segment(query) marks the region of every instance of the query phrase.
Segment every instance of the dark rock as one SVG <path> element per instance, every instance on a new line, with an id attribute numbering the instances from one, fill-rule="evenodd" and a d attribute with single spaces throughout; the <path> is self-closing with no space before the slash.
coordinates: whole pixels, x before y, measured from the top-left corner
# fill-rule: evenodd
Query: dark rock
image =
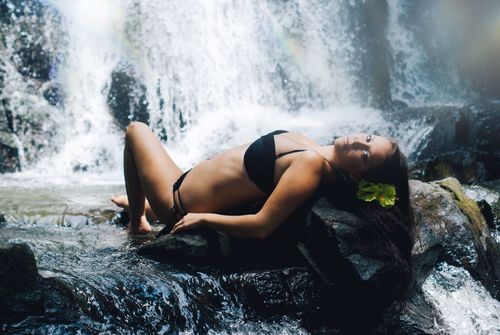
<path id="1" fill-rule="evenodd" d="M 380 284 L 388 273 L 385 263 L 377 259 L 361 255 L 352 248 L 352 235 L 359 219 L 350 213 L 333 208 L 326 200 L 321 199 L 315 203 L 311 213 L 307 218 L 307 232 L 298 246 L 300 253 L 296 257 L 297 251 L 296 244 L 284 244 L 290 258 L 302 257 L 301 262 L 294 260 L 301 267 L 276 268 L 279 262 L 258 262 L 251 264 L 251 269 L 264 264 L 271 267 L 265 267 L 266 271 L 257 270 L 238 271 L 238 267 L 248 268 L 244 250 L 258 258 L 261 250 L 269 258 L 274 258 L 277 244 L 283 246 L 283 243 L 275 243 L 265 246 L 251 239 L 234 239 L 218 233 L 207 231 L 186 233 L 182 235 L 165 235 L 139 249 L 139 253 L 170 263 L 180 263 L 189 262 L 196 265 L 213 265 L 235 272 L 224 277 L 223 282 L 226 289 L 244 298 L 257 314 L 264 316 L 295 313 L 308 322 L 310 327 L 315 328 L 332 318 L 332 310 L 338 310 L 336 315 L 341 315 L 330 326 L 353 329 L 354 320 L 361 315 L 364 321 L 356 330 L 369 329 L 379 322 L 380 315 L 374 312 L 377 300 L 383 300 L 387 292 Z M 433 268 L 441 252 L 441 241 L 423 224 L 419 230 L 425 235 L 414 252 L 414 262 L 417 275 L 417 287 L 423 283 Z"/>
<path id="2" fill-rule="evenodd" d="M 111 77 L 111 84 L 109 88 L 107 99 L 108 104 L 114 116 L 116 121 L 120 128 L 125 129 L 131 121 L 140 121 L 149 124 L 148 102 L 146 96 L 146 88 L 141 82 L 136 73 L 130 65 L 122 64 L 113 70 Z"/>
<path id="3" fill-rule="evenodd" d="M 495 222 L 495 217 L 493 213 L 492 208 L 486 200 L 482 199 L 477 202 L 477 203 L 482 215 L 485 219 L 489 229 L 492 230 L 496 229 Z"/>
<path id="4" fill-rule="evenodd" d="M 38 276 L 38 272 L 33 253 L 27 244 L 0 244 L 0 287 L 2 291 L 2 301 L 7 296 L 17 293 L 34 290 Z"/>
<path id="5" fill-rule="evenodd" d="M 353 247 L 354 235 L 356 228 L 360 223 L 360 219 L 350 213 L 333 208 L 326 200 L 321 199 L 314 205 L 308 224 L 308 233 L 299 247 L 307 260 L 325 282 L 338 287 L 335 298 L 342 302 L 343 313 L 347 314 L 350 319 L 354 316 L 362 317 L 365 321 L 375 324 L 380 316 L 377 312 L 382 304 L 387 307 L 391 288 L 386 286 L 387 276 L 392 276 L 386 263 L 378 259 L 359 254 Z M 423 224 L 419 224 L 416 229 L 418 234 L 422 236 L 413 250 L 413 262 L 416 280 L 413 289 L 418 289 L 429 275 L 440 256 L 442 249 L 441 240 Z"/>
<path id="6" fill-rule="evenodd" d="M 500 200 L 497 201 L 497 202 L 493 204 L 492 209 L 493 219 L 495 230 L 500 233 Z"/>
<path id="7" fill-rule="evenodd" d="M 471 183 L 476 181 L 489 179 L 489 174 L 485 169 L 484 165 L 479 158 L 476 152 L 472 152 L 463 150 L 456 150 L 437 155 L 429 159 L 421 161 L 412 165 L 411 168 L 411 174 L 413 178 L 425 181 L 430 181 L 442 179 L 448 177 L 453 177 L 465 183 Z"/>
<path id="8" fill-rule="evenodd" d="M 416 181 L 411 181 L 411 195 L 415 218 L 417 226 L 427 226 L 441 242 L 444 249 L 440 259 L 452 265 L 463 267 L 470 272 L 473 277 L 481 282 L 495 298 L 499 299 L 500 277 L 495 273 L 498 273 L 498 263 L 495 258 L 499 251 L 499 246 L 494 242 L 478 206 L 472 199 L 466 197 L 457 180 L 449 178 L 435 184 L 433 183 L 428 184 Z M 421 241 L 417 240 L 416 249 Z"/>
<path id="9" fill-rule="evenodd" d="M 11 172 L 19 171 L 20 167 L 19 153 L 17 147 L 12 147 L 1 142 L 0 143 L 0 173 Z"/>
<path id="10" fill-rule="evenodd" d="M 112 224 L 124 227 L 127 227 L 129 223 L 130 219 L 129 218 L 129 214 L 127 210 L 123 210 L 119 212 L 117 212 L 110 218 L 109 223 Z"/>
<path id="11" fill-rule="evenodd" d="M 13 121 L 12 114 L 8 107 L 8 103 L 6 99 L 2 99 L 0 102 L 0 173 L 10 172 L 14 172 L 20 169 L 20 162 L 19 153 L 13 133 Z"/>
<path id="12" fill-rule="evenodd" d="M 52 78 L 52 69 L 58 62 L 58 52 L 60 45 L 65 40 L 60 29 L 58 33 L 62 35 L 57 36 L 53 31 L 46 35 L 45 31 L 46 27 L 52 25 L 59 26 L 61 19 L 57 12 L 51 7 L 39 1 L 7 1 L 6 12 L 6 16 L 10 13 L 8 20 L 9 24 L 3 27 L 2 31 L 6 34 L 14 34 L 15 38 L 12 46 L 14 51 L 11 57 L 11 60 L 21 74 L 37 80 L 48 81 Z M 15 32 L 8 32 L 9 28 L 15 29 Z"/>
<path id="13" fill-rule="evenodd" d="M 50 110 L 30 108 L 23 110 L 23 113 L 16 113 L 11 105 L 7 97 L 1 101 L 0 108 L 0 140 L 3 150 L 5 162 L 0 162 L 0 166 L 5 165 L 4 172 L 12 172 L 20 169 L 20 165 L 19 150 L 23 150 L 25 163 L 30 163 L 35 161 L 40 158 L 39 154 L 43 151 L 46 153 L 56 151 L 61 142 L 58 142 L 57 134 L 60 120 L 53 117 Z M 22 143 L 22 148 L 18 148 L 18 143 Z"/>
<path id="14" fill-rule="evenodd" d="M 30 316 L 36 316 L 41 317 L 48 322 L 75 322 L 80 316 L 80 311 L 73 293 L 61 280 L 54 278 L 44 278 L 38 274 L 35 258 L 29 246 L 25 244 L 11 244 L 0 244 L 0 311 L 0 324 L 18 322 Z"/>
<path id="15" fill-rule="evenodd" d="M 63 105 L 64 95 L 63 89 L 60 85 L 54 84 L 56 85 L 51 85 L 48 87 L 44 89 L 43 94 L 44 98 L 46 99 L 48 103 L 54 106 L 58 107 Z"/>
<path id="16" fill-rule="evenodd" d="M 463 182 L 468 183 L 496 179 L 500 178 L 500 141 L 497 135 L 500 130 L 499 114 L 500 102 L 491 102 L 460 108 L 448 107 L 405 108 L 398 113 L 394 113 L 395 127 L 401 127 L 401 124 L 413 120 L 419 120 L 419 127 L 428 130 L 410 154 L 409 159 L 412 163 L 411 169 L 412 177 L 425 181 L 436 180 L 451 176 L 456 178 Z"/>
<path id="17" fill-rule="evenodd" d="M 467 196 L 476 201 L 482 213 L 486 220 L 490 230 L 500 232 L 500 180 L 496 180 L 494 181 L 486 182 L 479 185 L 463 185 Z"/>
<path id="18" fill-rule="evenodd" d="M 56 84 L 51 81 L 59 64 L 64 57 L 66 34 L 62 26 L 62 18 L 54 7 L 45 2 L 31 0 L 21 1 L 6 0 L 2 3 L 1 10 L 0 35 L 6 51 L 0 65 L 3 69 L 6 62 L 17 69 L 22 76 L 12 82 L 6 82 L 4 72 L 0 73 L 0 88 L 4 93 L 0 105 L 0 173 L 18 171 L 21 167 L 20 155 L 26 164 L 30 164 L 40 158 L 40 152 L 46 154 L 57 150 L 60 143 L 53 136 L 58 132 L 60 119 L 54 116 L 54 108 L 50 106 L 43 108 L 44 104 L 39 102 L 42 95 L 46 98 L 49 103 L 61 108 L 62 96 L 61 91 Z M 11 97 L 12 91 L 24 90 L 18 94 L 24 97 L 20 100 Z M 22 85 L 16 85 L 17 80 L 23 81 Z"/>
<path id="19" fill-rule="evenodd" d="M 333 208 L 324 198 L 315 202 L 310 213 L 302 222 L 301 238 L 287 244 L 285 239 L 263 247 L 251 239 L 235 239 L 213 231 L 195 231 L 179 235 L 165 235 L 139 249 L 139 253 L 167 262 L 189 262 L 196 265 L 211 265 L 230 272 L 222 278 L 224 289 L 243 298 L 252 311 L 265 317 L 272 315 L 295 314 L 311 329 L 320 330 L 327 323 L 330 330 L 339 329 L 353 333 L 366 332 L 407 334 L 412 333 L 425 334 L 432 329 L 431 316 L 434 311 L 421 295 L 421 287 L 440 260 L 465 268 L 490 291 L 493 296 L 498 297 L 499 259 L 498 245 L 489 233 L 488 228 L 479 208 L 475 202 L 464 195 L 457 181 L 449 179 L 436 183 L 411 182 L 412 207 L 416 225 L 416 242 L 412 254 L 415 279 L 409 293 L 409 301 L 403 312 L 401 319 L 382 322 L 381 305 L 388 307 L 391 287 L 384 284 L 391 271 L 385 262 L 377 258 L 364 256 L 355 250 L 353 240 L 360 219 L 350 213 Z M 265 262 L 247 263 L 245 251 L 259 260 L 259 247 L 268 257 L 273 259 L 277 244 L 287 251 L 296 265 L 279 267 L 279 262 Z M 293 234 L 286 233 L 281 236 L 290 238 Z M 295 257 L 302 257 L 301 262 Z"/>
<path id="20" fill-rule="evenodd" d="M 16 52 L 11 59 L 21 74 L 36 79 L 46 81 L 50 80 L 50 74 L 52 66 L 55 60 L 49 51 L 45 50 L 44 41 L 31 42 L 27 36 L 21 35 L 16 42 L 17 47 Z"/>
<path id="21" fill-rule="evenodd" d="M 222 282 L 225 289 L 229 292 L 236 294 L 249 306 L 259 311 L 265 316 L 279 315 L 293 313 L 305 313 L 318 307 L 317 304 L 321 301 L 320 296 L 320 286 L 317 280 L 316 275 L 307 268 L 286 268 L 264 271 L 251 271 L 240 273 L 234 273 L 223 277 Z"/>
<path id="22" fill-rule="evenodd" d="M 176 235 L 168 234 L 159 237 L 154 241 L 143 246 L 138 249 L 138 253 L 158 260 L 172 263 L 183 264 L 186 262 L 200 266 L 213 265 L 215 264 L 222 265 L 224 261 L 223 256 L 224 251 L 221 247 L 219 236 L 224 239 L 223 235 L 213 230 L 203 229 L 197 231 L 174 234 Z"/>
<path id="23" fill-rule="evenodd" d="M 153 242 L 139 248 L 138 252 L 142 255 L 169 262 L 190 262 L 194 264 L 210 264 L 222 267 L 228 270 L 239 271 L 243 269 L 276 268 L 304 266 L 307 264 L 299 251 L 296 247 L 296 243 L 302 235 L 305 227 L 303 223 L 312 205 L 311 201 L 298 208 L 288 220 L 279 226 L 273 234 L 264 240 L 249 238 L 238 238 L 208 229 L 188 231 L 178 235 L 164 235 L 166 231 L 160 232 L 159 237 Z M 256 202 L 226 211 L 225 214 L 230 215 L 255 213 L 262 207 L 263 202 Z"/>
<path id="24" fill-rule="evenodd" d="M 409 335 L 426 335 L 443 333 L 446 328 L 445 323 L 440 314 L 436 309 L 425 297 L 422 293 L 416 292 L 411 298 L 406 301 L 406 304 L 399 318 L 387 326 L 382 334 Z"/>

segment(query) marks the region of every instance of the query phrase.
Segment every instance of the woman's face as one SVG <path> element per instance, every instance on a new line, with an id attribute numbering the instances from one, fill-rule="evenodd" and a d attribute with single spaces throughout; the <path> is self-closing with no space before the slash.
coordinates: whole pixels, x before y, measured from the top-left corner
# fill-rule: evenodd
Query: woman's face
<path id="1" fill-rule="evenodd" d="M 393 153 L 393 145 L 386 137 L 360 133 L 352 134 L 336 139 L 334 145 L 333 160 L 336 167 L 346 171 L 355 177 L 360 177 L 366 172 L 380 165 L 387 157 Z"/>

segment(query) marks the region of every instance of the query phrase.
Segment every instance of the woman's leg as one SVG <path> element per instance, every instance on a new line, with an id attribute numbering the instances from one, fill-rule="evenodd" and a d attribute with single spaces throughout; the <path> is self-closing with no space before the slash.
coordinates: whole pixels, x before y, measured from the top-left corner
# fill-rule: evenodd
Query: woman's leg
<path id="1" fill-rule="evenodd" d="M 145 199 L 147 198 L 152 209 L 160 221 L 165 223 L 170 221 L 171 214 L 169 210 L 173 203 L 172 194 L 172 185 L 182 173 L 182 171 L 169 156 L 163 147 L 161 143 L 152 132 L 147 125 L 137 122 L 133 122 L 128 126 L 125 139 L 124 162 L 124 169 L 126 186 L 129 205 L 129 213 L 130 217 L 129 230 L 133 233 L 144 233 L 150 231 L 151 229 L 145 217 Z"/>

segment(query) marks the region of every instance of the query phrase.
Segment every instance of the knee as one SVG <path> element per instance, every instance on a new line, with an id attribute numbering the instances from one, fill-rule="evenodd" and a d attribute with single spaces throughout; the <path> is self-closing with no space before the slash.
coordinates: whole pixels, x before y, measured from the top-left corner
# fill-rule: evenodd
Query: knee
<path id="1" fill-rule="evenodd" d="M 125 138 L 126 143 L 130 141 L 130 140 L 146 130 L 149 130 L 149 127 L 144 123 L 136 121 L 130 123 L 127 127 L 126 131 Z"/>

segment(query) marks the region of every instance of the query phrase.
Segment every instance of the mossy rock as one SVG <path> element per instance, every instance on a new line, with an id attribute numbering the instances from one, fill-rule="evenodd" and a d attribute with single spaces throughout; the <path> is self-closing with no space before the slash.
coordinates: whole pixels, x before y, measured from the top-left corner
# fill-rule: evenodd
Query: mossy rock
<path id="1" fill-rule="evenodd" d="M 449 177 L 442 180 L 435 182 L 439 185 L 448 191 L 452 193 L 455 198 L 455 202 L 459 208 L 470 220 L 473 228 L 478 235 L 482 235 L 487 229 L 487 224 L 485 219 L 477 203 L 466 195 L 460 183 L 457 179 Z"/>

